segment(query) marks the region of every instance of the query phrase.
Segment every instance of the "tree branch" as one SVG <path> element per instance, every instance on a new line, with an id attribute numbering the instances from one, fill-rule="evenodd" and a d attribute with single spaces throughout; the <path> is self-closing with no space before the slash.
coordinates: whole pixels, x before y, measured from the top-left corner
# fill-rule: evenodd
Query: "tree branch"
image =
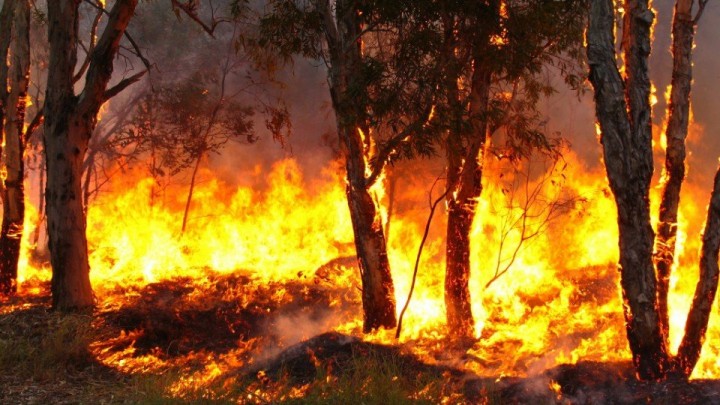
<path id="1" fill-rule="evenodd" d="M 124 79 L 114 86 L 106 91 L 105 92 L 103 98 L 103 103 L 121 92 L 126 88 L 140 80 L 148 71 L 144 70 L 134 75 Z"/>
<path id="2" fill-rule="evenodd" d="M 113 69 L 113 61 L 119 48 L 119 44 L 132 17 L 138 0 L 118 0 L 110 11 L 109 20 L 100 39 L 90 57 L 91 61 L 87 73 L 85 86 L 80 96 L 78 104 L 80 111 L 92 113 L 96 113 L 105 99 L 106 87 L 111 78 Z"/>
<path id="3" fill-rule="evenodd" d="M 402 131 L 395 135 L 386 142 L 373 159 L 372 167 L 372 171 L 365 181 L 366 187 L 370 187 L 375 183 L 382 173 L 387 162 L 390 157 L 400 145 L 407 141 L 407 140 L 413 133 L 422 129 L 429 119 L 432 113 L 432 106 L 419 118 L 414 122 L 406 126 Z"/>
<path id="4" fill-rule="evenodd" d="M 26 130 L 24 135 L 23 144 L 27 144 L 27 142 L 30 138 L 34 132 L 38 128 L 44 123 L 44 107 L 40 108 L 28 126 Z"/>
<path id="5" fill-rule="evenodd" d="M 706 4 L 708 3 L 708 0 L 699 0 L 698 6 L 698 10 L 696 14 L 696 15 L 692 21 L 693 25 L 697 25 L 704 12 Z"/>
<path id="6" fill-rule="evenodd" d="M 97 29 L 101 19 L 104 11 L 102 7 L 97 7 L 98 9 L 97 13 L 94 19 L 90 32 L 90 41 L 89 45 L 86 50 L 83 44 L 83 48 L 86 53 L 86 57 L 83 63 L 78 71 L 73 78 L 73 84 L 80 80 L 86 71 L 90 64 L 91 56 L 95 48 L 97 39 Z M 82 46 L 82 41 L 78 40 L 81 44 Z"/>
<path id="7" fill-rule="evenodd" d="M 124 34 L 125 37 L 132 46 L 134 50 L 134 54 L 142 61 L 148 71 L 150 71 L 152 66 L 149 60 L 145 57 L 141 51 L 139 46 L 130 33 L 126 30 Z M 99 4 L 91 0 L 84 0 L 89 4 L 96 8 L 105 14 L 109 16 L 109 12 Z"/>
<path id="8" fill-rule="evenodd" d="M 171 0 L 171 4 L 175 10 L 180 9 L 189 17 L 199 25 L 209 35 L 214 38 L 214 32 L 218 24 L 224 20 L 217 20 L 213 19 L 210 25 L 206 24 L 200 17 L 197 13 L 197 0 L 189 0 L 185 3 L 181 2 L 178 0 Z M 179 18 L 179 13 L 176 13 L 178 16 Z"/>

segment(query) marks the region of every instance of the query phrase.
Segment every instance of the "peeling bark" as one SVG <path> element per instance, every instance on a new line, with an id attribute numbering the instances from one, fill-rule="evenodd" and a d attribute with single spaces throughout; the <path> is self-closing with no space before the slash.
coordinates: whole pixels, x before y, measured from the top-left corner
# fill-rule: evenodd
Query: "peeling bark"
<path id="1" fill-rule="evenodd" d="M 0 192 L 3 204 L 3 217 L 0 235 L 0 292 L 5 291 L 15 292 L 24 218 L 24 164 L 23 157 L 25 146 L 24 124 L 30 68 L 30 5 L 28 0 L 17 0 L 15 4 L 13 27 L 14 39 L 11 51 L 10 75 L 8 83 L 11 90 L 7 98 L 4 129 L 5 149 L 5 165 L 7 176 L 2 185 Z"/>
<path id="2" fill-rule="evenodd" d="M 587 33 L 587 52 L 590 69 L 590 79 L 595 91 L 596 115 L 602 132 L 601 139 L 607 176 L 617 205 L 618 217 L 621 283 L 627 334 L 634 363 L 640 379 L 661 379 L 668 370 L 669 359 L 656 305 L 656 283 L 653 256 L 654 233 L 651 225 L 648 192 L 653 170 L 650 119 L 650 85 L 646 61 L 650 51 L 650 28 L 654 17 L 646 1 L 625 0 L 626 11 L 623 40 L 627 76 L 624 83 L 616 66 L 613 4 L 613 0 L 592 0 Z"/>
<path id="3" fill-rule="evenodd" d="M 664 182 L 659 212 L 659 217 L 655 249 L 658 284 L 658 291 L 657 295 L 659 315 L 663 334 L 667 337 L 669 328 L 668 302 L 669 280 L 675 256 L 678 213 L 681 187 L 685 177 L 685 165 L 686 147 L 685 142 L 688 132 L 692 78 L 692 51 L 695 29 L 692 13 L 693 0 L 677 0 L 672 26 L 673 40 L 672 48 L 673 64 L 670 98 L 668 108 L 668 119 L 664 135 L 667 143 L 663 178 Z"/>

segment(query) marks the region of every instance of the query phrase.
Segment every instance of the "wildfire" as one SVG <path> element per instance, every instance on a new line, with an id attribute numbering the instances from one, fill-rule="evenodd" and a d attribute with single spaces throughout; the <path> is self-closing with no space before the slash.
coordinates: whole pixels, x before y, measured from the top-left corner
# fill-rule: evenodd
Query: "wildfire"
<path id="1" fill-rule="evenodd" d="M 352 292 L 358 284 L 352 228 L 339 164 L 329 165 L 318 179 L 307 180 L 298 164 L 292 159 L 278 162 L 267 173 L 259 167 L 239 187 L 227 184 L 206 171 L 197 187 L 187 232 L 180 234 L 180 221 L 187 191 L 182 184 L 168 185 L 150 206 L 152 189 L 157 194 L 158 183 L 136 170 L 114 177 L 108 190 L 91 203 L 87 217 L 92 281 L 102 307 L 120 306 L 128 298 L 113 291 L 119 286 L 126 288 L 185 276 L 198 288 L 211 288 L 208 277 L 213 274 L 237 274 L 246 277 L 253 286 L 287 282 L 316 283 L 309 275 L 335 261 L 338 270 L 331 283 Z M 486 169 L 487 180 L 473 229 L 471 289 L 478 341 L 468 352 L 474 358 L 464 366 L 482 375 L 528 375 L 558 364 L 583 360 L 615 361 L 629 359 L 618 287 L 615 206 L 602 168 L 588 169 L 570 151 L 565 155 L 566 169 L 552 177 L 529 175 L 525 187 L 531 190 L 545 182 L 539 194 L 542 203 L 562 197 L 568 201 L 557 218 L 543 225 L 542 232 L 522 243 L 522 230 L 515 225 L 526 197 L 516 193 L 512 205 L 503 173 L 508 168 L 496 163 Z M 441 217 L 432 229 L 423 253 L 416 290 L 404 321 L 402 339 L 409 349 L 430 361 L 447 361 L 443 340 L 444 330 L 444 225 Z M 427 178 L 409 179 L 396 194 L 396 207 L 406 207 L 390 216 L 389 253 L 399 311 L 406 299 L 423 226 L 427 215 Z M 671 343 L 676 348 L 695 285 L 697 254 L 700 240 L 686 235 L 697 235 L 704 221 L 703 187 L 686 186 L 678 233 L 678 263 L 671 282 Z M 225 371 L 250 360 L 244 355 L 257 340 L 252 340 L 217 358 L 204 358 L 205 368 L 175 384 L 177 393 L 213 379 Z M 165 367 L 166 363 L 150 354 L 139 356 L 133 347 L 121 352 L 107 352 L 100 343 L 93 350 L 105 364 L 123 370 L 145 371 Z M 720 377 L 720 326 L 713 315 L 702 357 L 693 378 Z M 20 282 L 26 293 L 33 293 L 38 280 L 49 279 L 49 267 L 30 264 L 28 247 L 22 256 Z M 357 334 L 362 326 L 359 312 L 351 319 L 339 316 L 322 327 Z M 391 332 L 380 332 L 365 339 L 394 344 Z M 277 287 L 268 300 L 282 302 L 292 293 Z M 30 208 L 24 237 L 30 236 L 38 214 Z M 341 306 L 348 296 L 335 297 L 328 310 Z M 131 331 L 117 339 L 136 340 Z M 379 185 L 378 199 L 388 200 Z M 507 264 L 507 272 L 496 275 Z M 193 301 L 193 294 L 183 299 Z"/>

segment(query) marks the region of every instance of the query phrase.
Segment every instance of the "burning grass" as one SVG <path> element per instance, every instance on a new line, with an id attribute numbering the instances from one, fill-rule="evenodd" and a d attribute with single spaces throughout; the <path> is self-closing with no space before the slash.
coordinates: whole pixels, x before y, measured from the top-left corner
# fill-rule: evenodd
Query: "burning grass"
<path id="1" fill-rule="evenodd" d="M 185 278 L 172 279 L 142 287 L 117 288 L 107 292 L 95 316 L 65 316 L 47 311 L 48 301 L 35 295 L 21 295 L 3 304 L 0 319 L 0 373 L 4 379 L 0 395 L 1 403 L 67 402 L 122 403 L 256 403 L 275 402 L 312 403 L 329 401 L 347 403 L 360 399 L 367 403 L 405 403 L 419 399 L 437 403 L 448 389 L 443 382 L 443 373 L 397 348 L 362 342 L 358 338 L 337 334 L 321 335 L 307 343 L 298 343 L 351 318 L 359 311 L 357 290 L 329 285 L 327 267 L 323 267 L 316 278 L 287 283 L 274 283 L 258 286 L 245 276 L 210 274 L 201 281 Z M 47 284 L 35 286 L 47 292 Z M 309 347 L 314 344 L 314 355 Z"/>
<path id="2" fill-rule="evenodd" d="M 487 376 L 472 371 L 482 364 L 479 353 L 490 356 L 493 336 L 492 329 L 469 349 L 436 336 L 399 343 L 380 343 L 381 335 L 361 338 L 358 325 L 347 333 L 324 331 L 349 327 L 359 310 L 357 288 L 333 283 L 332 271 L 325 265 L 318 272 L 300 276 L 296 281 L 258 283 L 247 276 L 236 274 L 224 275 L 209 273 L 201 278 L 180 277 L 142 286 L 118 287 L 104 291 L 95 316 L 61 315 L 48 311 L 47 284 L 39 284 L 28 290 L 44 292 L 16 297 L 0 305 L 0 403 L 204 403 L 211 404 L 244 403 L 254 404 L 277 403 L 311 404 L 318 403 L 355 403 L 378 404 L 433 403 L 628 403 L 663 400 L 678 403 L 720 400 L 720 383 L 713 381 L 642 383 L 635 380 L 630 363 L 579 362 L 530 373 L 528 377 Z M 583 299 L 603 301 L 607 297 L 597 285 Z M 496 348 L 495 362 L 512 353 L 509 342 Z"/>
<path id="3" fill-rule="evenodd" d="M 182 211 L 182 188 L 166 190 L 166 202 L 146 205 L 152 184 L 129 173 L 90 206 L 89 224 L 91 275 L 98 303 L 93 317 L 63 317 L 47 312 L 49 266 L 26 245 L 20 279 L 20 295 L 0 305 L 0 403 L 68 402 L 95 403 L 201 403 L 330 402 L 401 403 L 409 401 L 507 403 L 536 399 L 540 402 L 592 402 L 594 397 L 620 403 L 658 397 L 666 385 L 641 385 L 627 374 L 629 353 L 625 336 L 616 265 L 617 237 L 613 230 L 613 206 L 603 177 L 574 173 L 566 178 L 596 178 L 595 183 L 566 184 L 584 202 L 519 251 L 510 271 L 487 286 L 499 258 L 495 254 L 508 213 L 502 208 L 503 189 L 488 185 L 482 201 L 484 215 L 474 223 L 471 288 L 478 335 L 476 341 L 454 342 L 445 336 L 443 297 L 444 224 L 439 216 L 423 253 L 417 287 L 405 319 L 401 339 L 395 341 L 393 332 L 361 335 L 360 284 L 342 181 L 329 172 L 315 182 L 304 181 L 296 163 L 278 162 L 269 174 L 258 170 L 252 180 L 261 186 L 231 187 L 216 179 L 197 185 L 198 205 L 187 233 L 177 234 L 177 213 Z M 388 239 L 397 303 L 405 303 L 421 228 L 427 214 L 423 179 L 398 191 Z M 717 344 L 720 328 L 712 319 L 696 378 L 716 378 L 720 367 Z M 671 282 L 675 303 L 688 302 L 694 281 L 687 277 Z M 700 397 L 714 399 L 713 383 L 694 381 L 677 392 L 698 392 Z M 677 275 L 686 273 L 697 259 L 687 247 L 679 257 Z M 702 222 L 700 212 L 689 211 L 681 229 Z M 673 340 L 685 320 L 673 314 Z"/>

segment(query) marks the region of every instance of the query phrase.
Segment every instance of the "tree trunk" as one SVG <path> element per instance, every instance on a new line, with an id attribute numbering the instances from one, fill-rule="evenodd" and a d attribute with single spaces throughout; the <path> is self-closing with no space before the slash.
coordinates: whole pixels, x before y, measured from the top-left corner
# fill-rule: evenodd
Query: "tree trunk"
<path id="1" fill-rule="evenodd" d="M 1 192 L 3 207 L 3 219 L 0 234 L 0 291 L 8 289 L 12 292 L 16 291 L 16 283 L 24 219 L 24 162 L 23 157 L 25 146 L 24 124 L 30 69 L 30 5 L 28 0 L 17 0 L 13 27 L 15 32 L 11 55 L 11 68 L 9 84 L 11 88 L 6 110 L 5 134 L 5 165 L 7 173 Z"/>
<path id="2" fill-rule="evenodd" d="M 387 253 L 381 218 L 377 210 L 375 202 L 366 188 L 352 185 L 358 182 L 348 178 L 348 184 L 346 192 L 354 231 L 355 241 L 362 281 L 362 297 L 364 316 L 363 331 L 367 333 L 377 328 L 392 328 L 396 326 L 395 302 L 394 292 Z"/>
<path id="3" fill-rule="evenodd" d="M 677 370 L 686 378 L 690 376 L 699 358 L 715 296 L 717 291 L 719 270 L 718 265 L 718 253 L 720 249 L 720 170 L 715 174 L 714 186 L 711 196 L 703 238 L 700 262 L 700 275 L 686 324 L 684 337 L 679 347 L 675 365 Z"/>
<path id="4" fill-rule="evenodd" d="M 48 171 L 46 190 L 46 206 L 48 222 L 49 245 L 53 270 L 52 285 L 53 307 L 61 310 L 74 311 L 82 311 L 93 307 L 93 296 L 89 278 L 89 266 L 87 253 L 86 220 L 82 202 L 82 193 L 81 184 L 83 156 L 87 149 L 88 140 L 91 133 L 90 124 L 74 113 L 62 114 L 63 111 L 53 111 L 46 105 L 46 111 L 45 146 Z"/>
<path id="5" fill-rule="evenodd" d="M 463 337 L 474 337 L 475 331 L 469 289 L 470 265 L 470 235 L 477 208 L 477 202 L 482 192 L 482 179 L 483 163 L 487 133 L 487 112 L 489 100 L 491 76 L 489 69 L 485 69 L 479 55 L 475 58 L 475 66 L 471 82 L 469 128 L 458 123 L 458 128 L 450 132 L 448 139 L 448 164 L 447 175 L 449 192 L 448 197 L 448 219 L 446 239 L 446 257 L 445 298 L 448 326 L 452 335 Z"/>
<path id="6" fill-rule="evenodd" d="M 331 62 L 330 70 L 332 103 L 336 113 L 339 139 L 346 161 L 347 185 L 346 193 L 354 232 L 355 242 L 362 282 L 362 295 L 364 320 L 363 329 L 366 333 L 379 328 L 395 328 L 396 322 L 394 288 L 391 275 L 381 217 L 375 201 L 370 194 L 366 177 L 367 165 L 366 160 L 369 156 L 371 147 L 370 130 L 367 124 L 367 113 L 365 105 L 357 100 L 363 100 L 359 83 L 353 83 L 362 77 L 362 43 L 359 38 L 362 31 L 362 14 L 358 11 L 356 2 L 349 0 L 338 0 L 335 5 L 333 15 L 329 2 L 324 2 L 321 11 L 324 21 Z M 351 88 L 356 94 L 350 95 Z"/>
<path id="7" fill-rule="evenodd" d="M 137 0 L 118 0 L 110 12 L 106 27 L 92 54 L 83 90 L 79 97 L 75 95 L 73 78 L 77 60 L 78 11 L 80 0 L 48 1 L 48 15 L 50 50 L 45 108 L 45 128 L 43 136 L 47 169 L 46 204 L 51 262 L 53 273 L 51 285 L 53 308 L 63 311 L 86 311 L 93 307 L 93 295 L 90 283 L 86 233 L 86 219 L 83 207 L 81 182 L 84 157 L 95 126 L 99 109 L 110 94 L 115 94 L 131 83 L 125 82 L 108 91 L 107 86 L 112 75 L 114 58 L 117 53 L 121 39 L 137 5 Z"/>
<path id="8" fill-rule="evenodd" d="M 13 19 L 15 4 L 14 0 L 6 0 L 3 4 L 0 10 L 0 83 L 5 84 L 0 86 L 0 133 L 4 138 L 5 124 L 5 118 L 9 104 L 13 104 L 9 99 L 10 96 L 7 85 L 9 77 L 9 67 L 7 62 L 10 49 L 9 50 L 12 37 Z M 10 273 L 0 270 L 0 295 L 9 294 L 15 290 L 14 279 Z M 0 155 L 3 149 L 0 145 Z"/>
<path id="9" fill-rule="evenodd" d="M 616 201 L 618 217 L 621 283 L 627 334 L 635 365 L 640 379 L 660 379 L 668 372 L 669 360 L 656 306 L 656 282 L 653 261 L 653 248 L 654 234 L 650 220 L 648 191 L 653 169 L 650 124 L 649 80 L 647 74 L 647 60 L 650 50 L 650 27 L 654 17 L 646 1 L 625 0 L 625 20 L 623 38 L 627 79 L 625 86 L 617 69 L 614 46 L 614 13 L 612 0 L 592 0 L 587 33 L 587 51 L 590 68 L 590 80 L 595 90 L 596 115 L 601 129 L 601 140 L 608 179 Z"/>
<path id="10" fill-rule="evenodd" d="M 692 81 L 692 66 L 691 57 L 695 27 L 691 13 L 693 0 L 677 0 L 675 8 L 672 30 L 673 42 L 672 46 L 673 66 L 670 98 L 668 108 L 668 118 L 665 134 L 667 144 L 663 179 L 665 179 L 659 211 L 658 231 L 656 243 L 656 267 L 658 279 L 658 309 L 663 334 L 667 337 L 669 329 L 668 301 L 669 279 L 674 260 L 676 244 L 678 208 L 681 188 L 685 175 L 685 141 L 688 131 L 690 104 L 690 93 Z"/>
<path id="11" fill-rule="evenodd" d="M 13 20 L 15 0 L 5 0 L 0 11 L 0 83 L 7 83 L 9 72 L 9 67 L 7 63 L 12 35 Z M 0 131 L 3 126 L 8 93 L 7 86 L 0 86 Z"/>

